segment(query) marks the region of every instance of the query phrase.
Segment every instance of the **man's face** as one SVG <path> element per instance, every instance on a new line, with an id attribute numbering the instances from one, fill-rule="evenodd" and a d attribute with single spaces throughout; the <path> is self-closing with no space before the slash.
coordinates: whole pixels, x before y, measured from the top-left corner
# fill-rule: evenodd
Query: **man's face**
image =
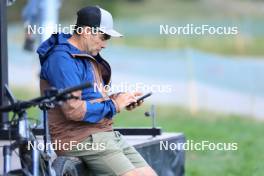
<path id="1" fill-rule="evenodd" d="M 91 33 L 87 34 L 85 34 L 82 40 L 83 40 L 82 42 L 84 50 L 93 56 L 96 56 L 102 49 L 106 47 L 107 41 L 110 38 L 105 34 L 103 34 L 99 32 L 95 34 Z"/>

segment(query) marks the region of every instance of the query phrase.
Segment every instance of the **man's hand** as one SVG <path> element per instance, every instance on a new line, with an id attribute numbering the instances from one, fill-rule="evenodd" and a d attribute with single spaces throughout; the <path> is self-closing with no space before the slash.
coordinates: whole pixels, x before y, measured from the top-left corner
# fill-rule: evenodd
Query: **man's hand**
<path id="1" fill-rule="evenodd" d="M 133 105 L 127 106 L 126 105 L 126 110 L 130 111 L 136 108 L 137 107 L 142 105 L 144 101 L 142 100 L 140 101 L 137 103 L 138 102 L 131 104 Z"/>
<path id="2" fill-rule="evenodd" d="M 142 101 L 138 103 L 137 104 L 137 99 L 135 98 L 139 96 L 143 94 L 140 92 L 134 92 L 132 93 L 123 93 L 115 94 L 109 97 L 117 104 L 118 108 L 118 111 L 120 111 L 125 108 L 128 110 L 131 110 L 137 107 L 138 106 L 139 106 L 144 102 Z M 131 106 L 127 106 L 131 104 L 132 104 Z"/>

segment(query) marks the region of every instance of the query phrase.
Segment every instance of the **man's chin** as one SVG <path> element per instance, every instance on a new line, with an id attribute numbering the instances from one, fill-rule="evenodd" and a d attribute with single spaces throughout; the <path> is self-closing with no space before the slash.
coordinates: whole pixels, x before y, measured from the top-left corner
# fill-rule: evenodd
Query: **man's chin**
<path id="1" fill-rule="evenodd" d="M 92 52 L 91 54 L 92 56 L 96 56 L 100 53 L 98 52 Z"/>

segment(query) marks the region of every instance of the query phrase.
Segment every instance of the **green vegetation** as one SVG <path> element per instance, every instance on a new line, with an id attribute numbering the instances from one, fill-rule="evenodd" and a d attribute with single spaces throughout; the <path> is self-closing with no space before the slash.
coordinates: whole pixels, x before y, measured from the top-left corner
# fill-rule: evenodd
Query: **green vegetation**
<path id="1" fill-rule="evenodd" d="M 235 37 L 227 37 L 223 38 L 211 37 L 187 37 L 174 35 L 169 35 L 169 37 L 164 37 L 160 36 L 154 37 L 147 37 L 149 36 L 143 37 L 139 36 L 129 37 L 125 37 L 122 39 L 110 41 L 116 45 L 124 45 L 133 47 L 138 46 L 146 48 L 155 49 L 175 49 L 194 48 L 200 50 L 209 52 L 214 53 L 222 54 L 222 55 L 253 56 L 261 58 L 264 54 L 264 37 L 252 38 L 246 38 L 241 36 Z"/>
<path id="2" fill-rule="evenodd" d="M 264 3 L 259 1 L 239 0 L 234 0 L 230 1 L 224 0 L 218 1 L 202 0 L 168 0 L 164 1 L 156 0 L 96 0 L 86 1 L 79 0 L 75 1 L 62 1 L 60 12 L 60 22 L 65 22 L 69 24 L 75 24 L 76 12 L 79 8 L 89 5 L 98 5 L 111 11 L 117 23 L 120 21 L 128 22 L 117 27 L 126 36 L 121 40 L 113 41 L 114 44 L 124 44 L 132 47 L 153 48 L 167 49 L 168 48 L 193 48 L 205 51 L 228 55 L 237 55 L 260 56 L 264 56 L 264 42 L 263 31 L 259 30 L 264 27 L 263 18 L 264 13 L 261 8 Z M 154 27 L 150 24 L 165 24 L 167 23 L 176 25 L 192 23 L 217 25 L 222 26 L 238 26 L 240 34 L 233 36 L 222 36 L 218 37 L 212 36 L 188 36 L 180 35 L 170 36 L 159 35 L 159 25 Z M 26 2 L 25 0 L 15 1 L 15 4 L 8 8 L 8 23 L 21 21 L 21 12 Z M 148 35 L 149 28 L 155 31 L 154 35 Z M 140 34 L 135 36 L 129 33 L 130 31 Z M 143 24 L 143 28 L 138 28 L 137 24 Z M 131 22 L 136 25 L 128 25 Z"/>
<path id="3" fill-rule="evenodd" d="M 202 140 L 206 140 L 212 142 L 238 143 L 238 151 L 187 151 L 186 160 L 186 175 L 197 176 L 212 176 L 210 175 L 219 176 L 225 175 L 232 176 L 246 176 L 251 175 L 255 176 L 263 174 L 264 170 L 262 162 L 261 162 L 264 158 L 263 148 L 264 142 L 262 135 L 264 133 L 263 122 L 247 118 L 234 115 L 227 115 L 210 112 L 198 112 L 197 114 L 193 115 L 186 109 L 178 107 L 168 106 L 169 107 L 161 106 L 157 107 L 158 121 L 158 126 L 162 127 L 165 132 L 183 132 L 188 140 L 192 140 L 195 142 L 201 142 Z M 115 126 L 127 127 L 146 126 L 151 126 L 151 120 L 143 116 L 144 112 L 147 108 L 146 106 L 131 112 L 121 112 L 115 119 Z"/>
<path id="4" fill-rule="evenodd" d="M 193 48 L 205 51 L 228 55 L 233 55 L 264 56 L 264 40 L 263 33 L 261 34 L 255 35 L 254 31 L 264 25 L 262 22 L 263 13 L 258 8 L 258 2 L 246 2 L 234 0 L 230 2 L 228 1 L 220 1 L 216 2 L 195 0 L 168 0 L 164 1 L 154 0 L 114 0 L 110 2 L 102 0 L 92 1 L 89 4 L 97 4 L 110 10 L 117 21 L 126 21 L 127 23 L 122 24 L 118 27 L 126 36 L 120 40 L 114 40 L 112 43 L 126 45 L 134 47 L 167 49 L 176 48 Z M 156 26 L 152 24 L 162 24 L 167 23 L 177 25 L 190 23 L 195 22 L 202 24 L 209 24 L 223 26 L 239 26 L 239 31 L 242 35 L 228 36 L 199 36 L 169 35 L 167 36 L 159 34 L 159 25 Z M 61 19 L 70 19 L 74 22 L 75 16 L 69 16 L 69 14 L 75 14 L 74 10 L 78 9 L 78 3 L 72 4 L 71 3 L 63 4 L 61 12 Z M 156 31 L 151 35 L 148 34 L 149 30 Z M 138 35 L 129 34 L 130 31 L 137 33 Z M 85 3 L 79 4 L 79 7 L 85 6 Z M 253 10 L 247 10 L 249 5 L 251 6 Z M 136 25 L 129 25 L 130 22 Z"/>
<path id="5" fill-rule="evenodd" d="M 102 7 L 110 10 L 115 18 L 131 19 L 144 20 L 161 20 L 171 19 L 175 20 L 186 19 L 211 19 L 242 18 L 246 16 L 251 17 L 262 17 L 263 13 L 261 10 L 260 3 L 249 1 L 248 0 L 247 4 L 237 0 L 228 1 L 224 0 L 218 1 L 217 3 L 210 0 L 168 0 L 164 1 L 156 0 L 97 0 L 91 0 L 88 2 L 80 0 L 78 1 L 67 1 L 67 3 L 63 3 L 61 8 L 62 10 L 60 15 L 61 19 L 65 19 L 74 18 L 71 14 L 76 14 L 76 10 L 82 7 L 89 5 L 98 5 Z M 260 8 L 258 10 L 252 11 L 247 10 L 248 6 L 246 5 L 250 5 L 254 9 Z M 236 9 L 238 5 L 241 9 Z"/>
<path id="6" fill-rule="evenodd" d="M 208 19 L 231 18 L 231 19 L 245 17 L 263 17 L 263 11 L 261 10 L 263 3 L 259 0 L 251 1 L 253 0 L 219 0 L 218 2 L 209 0 L 167 0 L 165 1 L 155 0 L 93 0 L 87 1 L 79 0 L 73 1 L 62 1 L 60 15 L 60 20 L 71 19 L 75 19 L 76 10 L 82 7 L 89 5 L 98 5 L 104 8 L 109 9 L 115 18 L 144 19 L 163 19 L 163 20 L 168 18 L 173 19 Z M 27 0 L 20 0 L 15 2 L 12 6 L 8 7 L 8 21 L 17 21 L 21 20 L 21 12 L 23 8 L 27 2 Z M 249 5 L 251 8 L 249 11 Z"/>
<path id="7" fill-rule="evenodd" d="M 32 99 L 36 97 L 40 96 L 38 92 L 28 89 L 25 89 L 24 87 L 17 87 L 15 88 L 11 88 L 11 89 L 13 92 L 15 97 L 19 100 L 27 100 Z M 31 119 L 39 119 L 40 115 L 40 109 L 39 111 L 38 107 L 33 107 L 29 109 L 28 110 L 28 117 Z M 10 116 L 13 114 L 11 113 L 8 115 Z M 35 122 L 35 120 L 32 121 Z"/>

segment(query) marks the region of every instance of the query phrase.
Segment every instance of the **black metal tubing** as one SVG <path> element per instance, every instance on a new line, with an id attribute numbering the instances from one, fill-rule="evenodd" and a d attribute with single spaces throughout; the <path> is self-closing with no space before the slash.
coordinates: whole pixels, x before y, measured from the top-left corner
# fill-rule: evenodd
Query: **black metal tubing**
<path id="1" fill-rule="evenodd" d="M 7 104 L 7 100 L 5 96 L 5 92 L 4 88 L 5 84 L 8 84 L 8 62 L 7 43 L 7 13 L 6 15 L 7 9 L 6 5 L 7 1 L 5 0 L 0 0 L 0 90 L 1 88 L 0 97 L 0 106 L 6 104 Z M 9 121 L 8 120 L 8 114 L 6 113 L 0 113 L 0 129 L 6 128 L 5 122 Z"/>
<path id="2" fill-rule="evenodd" d="M 7 140 L 11 139 L 12 140 L 16 140 L 18 136 L 17 137 L 18 133 L 17 129 L 12 129 L 9 133 L 9 130 L 7 130 L 1 129 L 0 132 L 0 140 Z M 10 137 L 9 139 L 9 135 L 10 133 Z"/>
<path id="3" fill-rule="evenodd" d="M 161 135 L 162 131 L 160 128 L 115 128 L 114 131 L 118 131 L 123 135 L 149 135 L 154 136 Z"/>
<path id="4" fill-rule="evenodd" d="M 72 92 L 84 89 L 84 88 L 88 88 L 92 85 L 91 84 L 87 82 L 70 88 L 67 88 L 61 91 L 57 90 L 55 92 L 52 90 L 48 90 L 46 91 L 51 91 L 55 93 L 44 95 L 46 96 L 42 96 L 26 101 L 19 101 L 14 103 L 10 105 L 1 106 L 0 108 L 0 112 L 9 112 L 11 111 L 15 112 L 19 112 L 23 110 L 27 109 L 33 106 L 41 105 L 44 103 L 55 103 L 61 101 L 66 101 L 67 99 L 76 98 L 74 97 L 70 96 L 66 96 L 68 95 Z M 75 97 L 77 98 L 79 97 Z"/>
<path id="5" fill-rule="evenodd" d="M 160 128 L 115 128 L 114 131 L 119 131 L 121 134 L 126 135 L 149 135 L 154 136 L 161 135 L 162 131 Z M 0 130 L 0 140 L 8 140 L 8 136 L 9 132 L 8 130 Z M 44 135 L 45 133 L 44 129 L 33 129 L 33 133 L 36 135 Z M 14 140 L 16 139 L 17 135 L 17 131 L 14 129 L 13 128 L 11 135 L 11 139 Z"/>

